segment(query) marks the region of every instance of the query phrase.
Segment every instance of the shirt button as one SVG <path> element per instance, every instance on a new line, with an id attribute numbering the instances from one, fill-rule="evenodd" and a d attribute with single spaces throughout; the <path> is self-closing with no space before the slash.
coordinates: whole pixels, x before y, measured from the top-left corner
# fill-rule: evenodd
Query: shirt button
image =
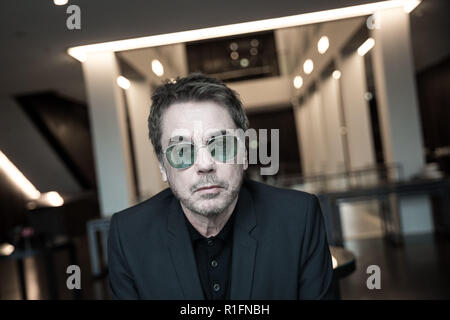
<path id="1" fill-rule="evenodd" d="M 220 286 L 218 283 L 214 283 L 213 288 L 214 291 L 217 292 L 219 291 L 221 287 Z"/>
<path id="2" fill-rule="evenodd" d="M 214 268 L 216 268 L 218 266 L 218 262 L 216 260 L 212 260 L 211 262 L 211 266 Z"/>
<path id="3" fill-rule="evenodd" d="M 214 244 L 214 240 L 213 239 L 209 239 L 208 238 L 207 243 L 209 246 L 213 246 Z"/>

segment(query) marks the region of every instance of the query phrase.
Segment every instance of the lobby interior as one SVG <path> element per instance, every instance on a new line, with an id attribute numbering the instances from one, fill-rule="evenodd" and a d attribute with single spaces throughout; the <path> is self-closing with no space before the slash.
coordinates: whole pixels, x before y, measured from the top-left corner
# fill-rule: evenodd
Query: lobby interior
<path id="1" fill-rule="evenodd" d="M 108 222 L 112 214 L 146 200 L 169 186 L 162 181 L 156 157 L 148 137 L 147 121 L 152 93 L 158 85 L 197 71 L 220 79 L 240 94 L 252 129 L 279 129 L 278 141 L 267 140 L 280 148 L 276 174 L 260 175 L 262 164 L 251 164 L 245 174 L 247 178 L 279 187 L 315 193 L 319 198 L 338 277 L 340 296 L 342 300 L 393 299 L 450 299 L 450 171 L 450 43 L 449 2 L 444 0 L 360 1 L 323 0 L 312 2 L 281 0 L 271 4 L 233 1 L 212 6 L 206 1 L 198 1 L 189 8 L 180 0 L 154 8 L 144 0 L 133 4 L 80 0 L 58 5 L 54 2 L 1 4 L 5 49 L 0 54 L 4 75 L 0 88 L 0 299 L 109 299 L 107 251 Z M 81 266 L 81 290 L 68 290 L 66 283 L 68 265 Z M 381 289 L 368 289 L 369 267 L 375 265 L 381 269 Z M 75 4 L 81 12 L 80 28 L 70 29 L 66 9 Z M 249 148 L 259 150 L 258 141 L 248 141 Z"/>

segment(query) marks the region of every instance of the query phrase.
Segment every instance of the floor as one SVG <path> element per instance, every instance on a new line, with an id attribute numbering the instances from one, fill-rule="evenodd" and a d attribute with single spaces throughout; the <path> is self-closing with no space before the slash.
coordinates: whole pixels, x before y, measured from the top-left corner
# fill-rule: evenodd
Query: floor
<path id="1" fill-rule="evenodd" d="M 380 213 L 380 207 L 376 201 L 364 201 L 366 202 L 342 203 L 340 208 L 344 239 L 344 246 L 356 256 L 357 266 L 355 271 L 345 279 L 341 280 L 340 286 L 342 299 L 450 299 L 450 291 L 450 239 L 429 234 L 420 234 L 404 236 L 404 246 L 395 246 L 391 243 L 383 239 L 383 226 Z M 368 289 L 367 281 L 373 272 L 366 269 L 372 265 L 380 266 L 381 284 L 381 289 Z"/>
<path id="2" fill-rule="evenodd" d="M 98 280 L 94 279 L 91 275 L 87 241 L 86 237 L 80 237 L 75 240 L 77 251 L 77 258 L 81 273 L 81 288 L 79 298 L 86 300 L 101 300 L 110 298 L 106 278 Z M 49 299 L 50 296 L 47 284 L 47 276 L 43 257 L 38 256 L 34 257 L 26 258 L 24 262 L 25 268 L 25 275 L 27 286 L 27 291 L 28 299 L 32 300 Z M 0 260 L 0 299 L 22 299 L 20 289 L 19 276 L 16 262 L 11 260 Z M 74 291 L 67 289 L 66 281 L 69 276 L 66 272 L 70 262 L 68 254 L 62 251 L 55 254 L 54 259 L 56 274 L 53 276 L 57 279 L 58 289 L 58 298 L 66 300 L 75 299 Z"/>
<path id="3" fill-rule="evenodd" d="M 355 271 L 340 282 L 342 299 L 450 299 L 450 250 L 450 239 L 446 237 L 438 237 L 431 234 L 413 235 L 404 237 L 404 245 L 396 247 L 382 238 L 373 238 L 350 240 L 345 241 L 344 246 L 356 255 L 357 266 Z M 379 265 L 381 273 L 381 289 L 368 289 L 366 283 L 369 275 L 366 268 L 371 265 Z"/>

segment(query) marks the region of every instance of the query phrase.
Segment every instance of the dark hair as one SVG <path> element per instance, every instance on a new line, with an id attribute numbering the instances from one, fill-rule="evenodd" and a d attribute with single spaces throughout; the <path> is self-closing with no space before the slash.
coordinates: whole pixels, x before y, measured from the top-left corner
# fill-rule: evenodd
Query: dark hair
<path id="1" fill-rule="evenodd" d="M 238 93 L 228 87 L 221 81 L 217 79 L 209 77 L 200 73 L 193 73 L 185 77 L 167 81 L 156 89 L 152 96 L 152 103 L 150 113 L 148 120 L 149 136 L 159 161 L 162 161 L 162 146 L 161 144 L 162 130 L 161 126 L 164 112 L 169 106 L 175 103 L 194 101 L 212 101 L 226 108 L 235 124 L 239 129 L 247 130 L 248 126 L 248 119 L 243 109 Z"/>

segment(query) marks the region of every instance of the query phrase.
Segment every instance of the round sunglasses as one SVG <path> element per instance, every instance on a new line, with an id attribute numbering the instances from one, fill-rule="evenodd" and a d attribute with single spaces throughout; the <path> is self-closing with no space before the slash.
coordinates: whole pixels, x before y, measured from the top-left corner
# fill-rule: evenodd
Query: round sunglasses
<path id="1" fill-rule="evenodd" d="M 238 149 L 238 138 L 233 135 L 221 135 L 210 138 L 205 145 L 196 146 L 193 142 L 183 142 L 171 145 L 167 147 L 163 154 L 165 154 L 168 161 L 171 166 L 177 169 L 184 169 L 188 168 L 194 164 L 198 150 L 205 146 L 213 158 L 221 162 L 226 162 L 236 157 Z"/>

